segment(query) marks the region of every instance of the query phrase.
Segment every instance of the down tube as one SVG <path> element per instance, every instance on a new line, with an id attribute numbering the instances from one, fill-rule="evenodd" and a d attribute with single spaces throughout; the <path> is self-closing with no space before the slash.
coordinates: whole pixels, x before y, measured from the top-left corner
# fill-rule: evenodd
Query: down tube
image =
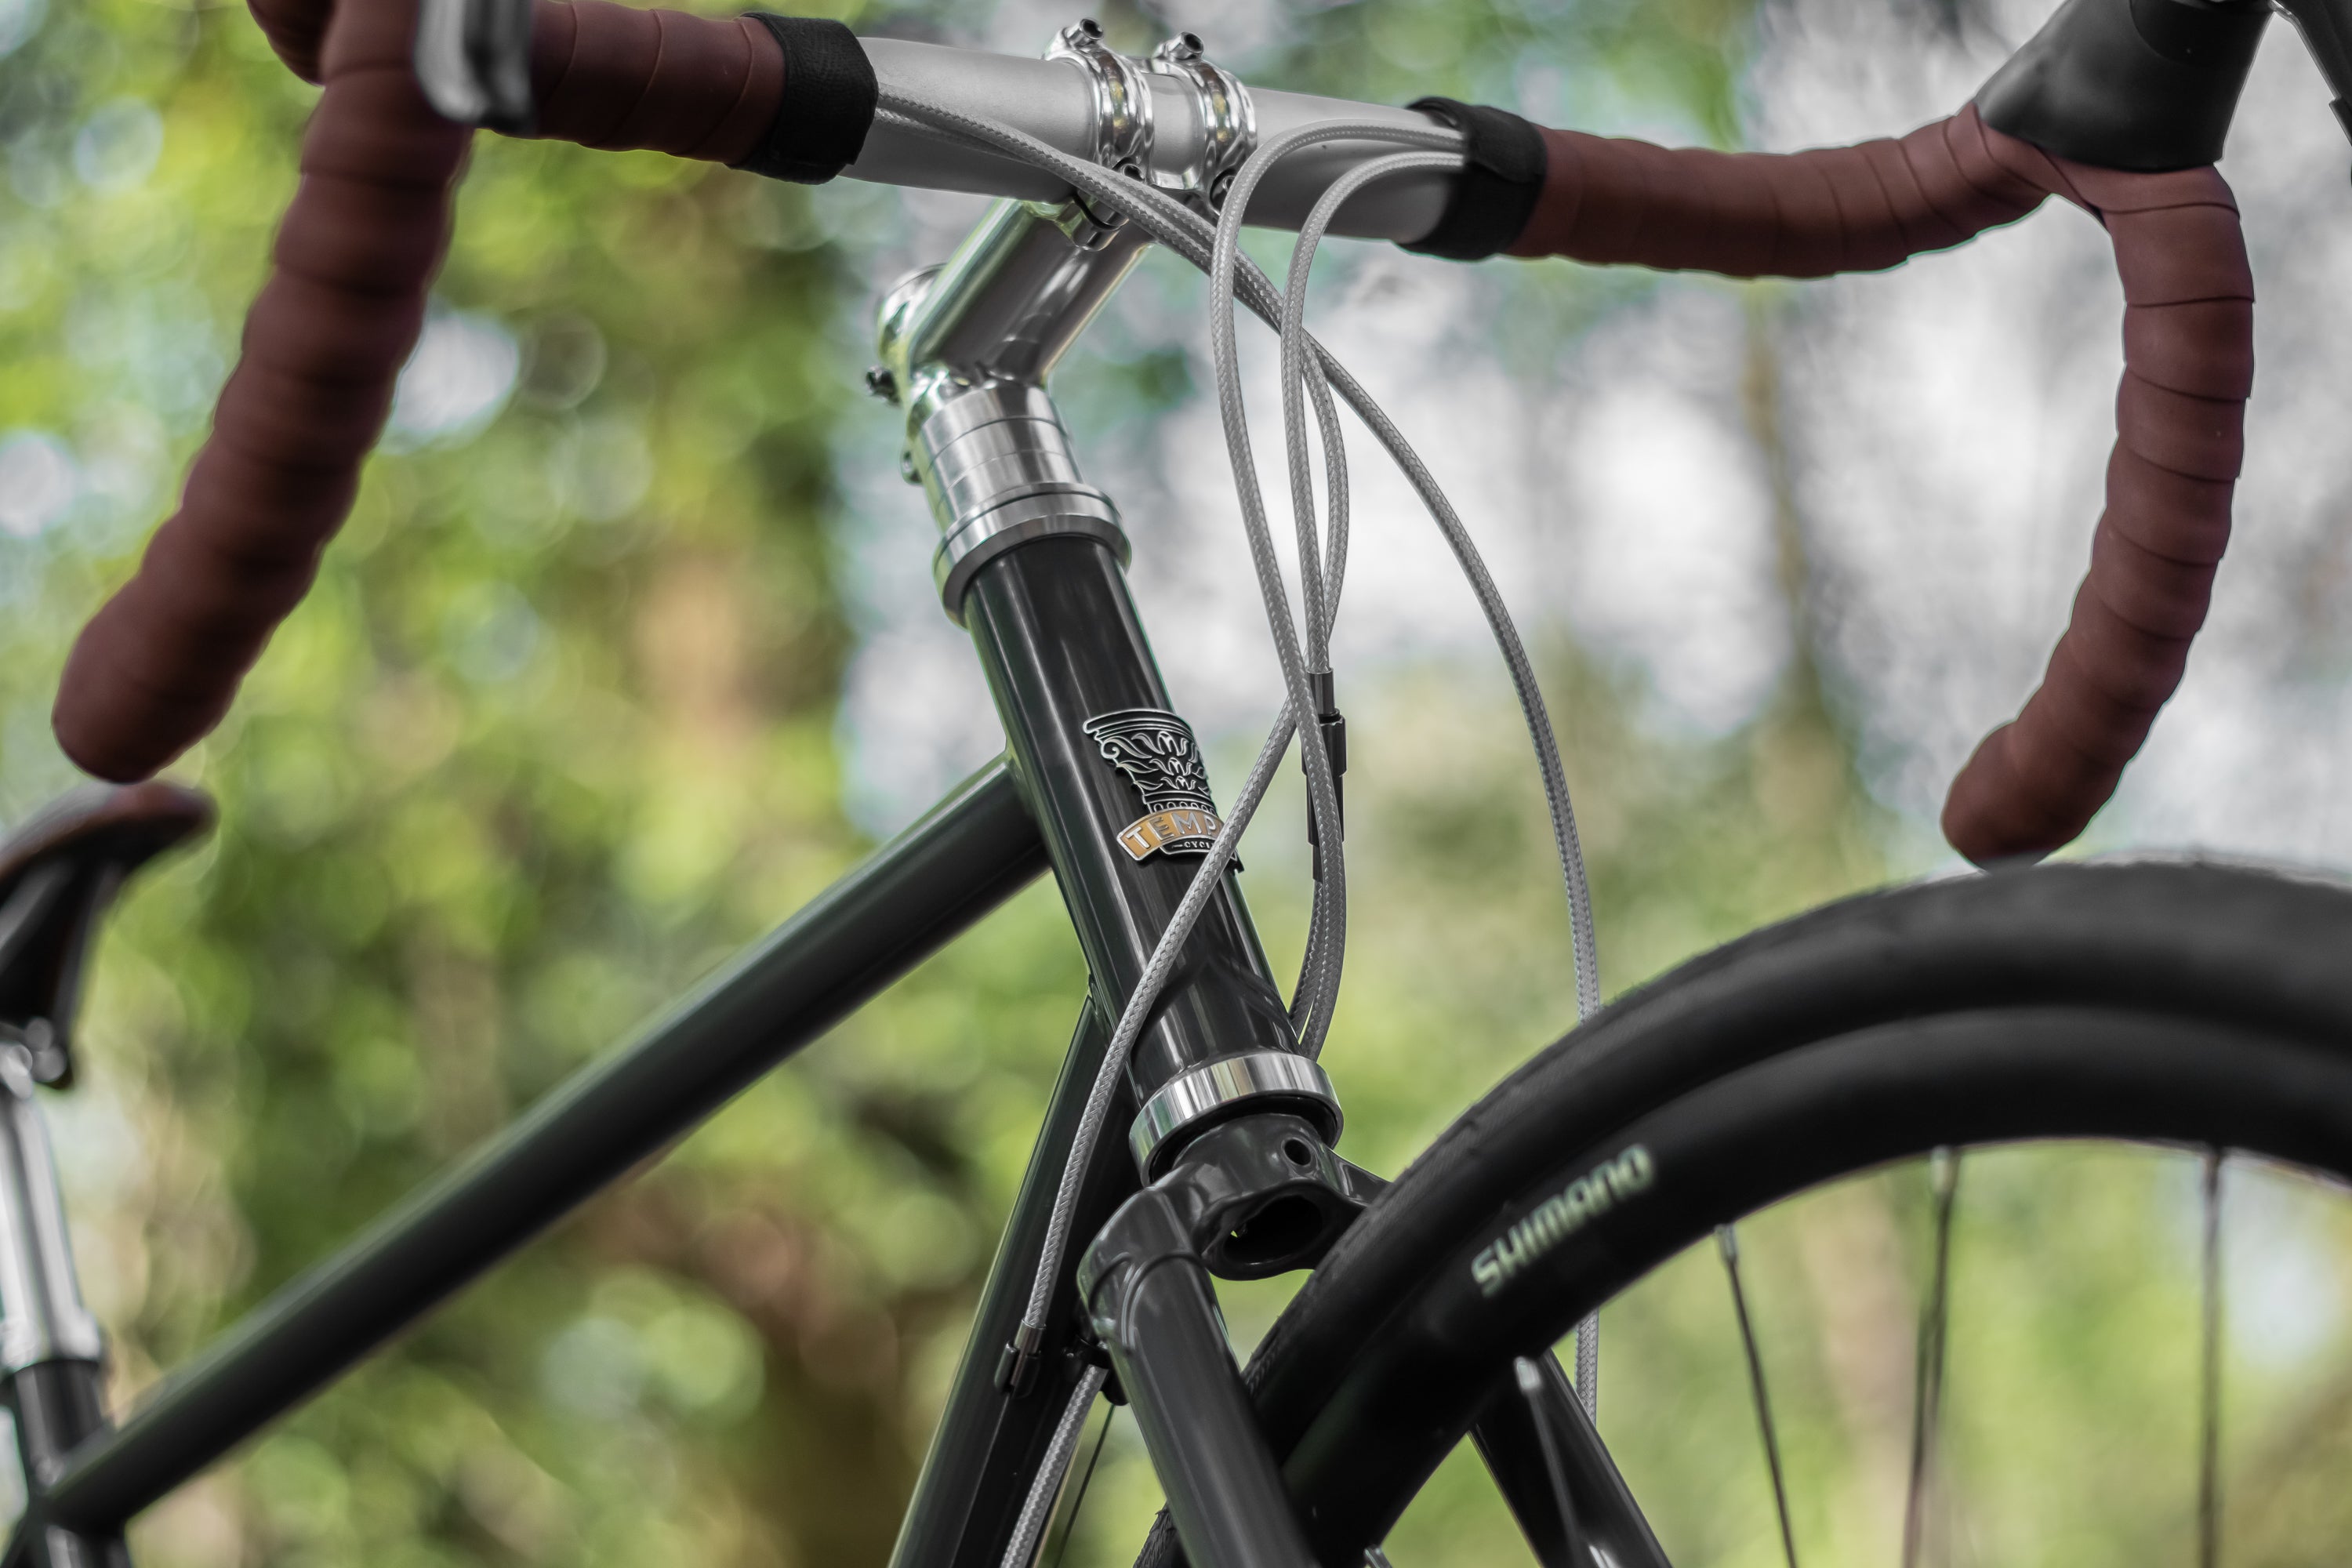
<path id="1" fill-rule="evenodd" d="M 963 1355 L 892 1556 L 892 1568 L 999 1568 L 1059 1417 L 1085 1366 L 1075 1355 L 1057 1355 L 1020 1394 L 1007 1393 L 996 1382 L 1000 1354 L 1019 1324 L 1043 1249 L 1055 1191 L 1111 1033 L 1100 998 L 1090 994 L 1075 1033 L 963 1350 Z M 1070 1232 L 1075 1239 L 1093 1236 L 1139 1184 L 1136 1166 L 1121 1139 L 1099 1139 L 1082 1183 Z M 1056 1282 L 1045 1322 L 1047 1345 L 1067 1346 L 1077 1332 L 1081 1310 L 1073 1273 L 1066 1268 Z M 1132 1093 L 1122 1088 L 1113 1103 L 1110 1126 L 1122 1127 L 1136 1113 Z"/>
<path id="2" fill-rule="evenodd" d="M 459 1166 L 400 1205 L 340 1253 L 285 1287 L 163 1384 L 119 1426 L 74 1450 L 37 1501 L 47 1520 L 97 1534 L 112 1531 L 319 1389 L 461 1287 L 687 1131 L 1041 874 L 1047 864 L 1040 836 L 1006 765 L 1000 760 L 815 900 L 635 1042 L 573 1077 Z"/>

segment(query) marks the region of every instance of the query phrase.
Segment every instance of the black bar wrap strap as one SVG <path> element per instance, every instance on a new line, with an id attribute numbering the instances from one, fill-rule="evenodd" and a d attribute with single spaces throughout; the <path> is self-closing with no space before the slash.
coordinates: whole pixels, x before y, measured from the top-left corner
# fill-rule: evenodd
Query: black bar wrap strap
<path id="1" fill-rule="evenodd" d="M 1408 107 L 1433 114 L 1465 133 L 1469 163 L 1437 226 L 1427 236 L 1402 247 L 1411 252 L 1452 259 L 1478 260 L 1498 254 L 1514 243 L 1525 228 L 1545 184 L 1549 159 L 1541 133 L 1531 122 L 1509 111 L 1440 97 L 1423 97 Z"/>
<path id="2" fill-rule="evenodd" d="M 784 55 L 784 92 L 776 117 L 753 152 L 735 167 L 781 180 L 809 184 L 827 183 L 858 157 L 878 106 L 878 84 L 870 62 L 851 29 L 838 21 L 750 13 L 773 34 Z"/>

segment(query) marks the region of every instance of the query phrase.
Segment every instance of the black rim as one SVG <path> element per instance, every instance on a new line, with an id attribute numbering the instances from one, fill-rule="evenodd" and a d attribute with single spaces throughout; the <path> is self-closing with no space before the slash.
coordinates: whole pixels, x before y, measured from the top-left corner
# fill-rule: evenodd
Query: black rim
<path id="1" fill-rule="evenodd" d="M 1582 1150 L 1562 1150 L 1551 1171 L 1449 1254 L 1367 1341 L 1289 1455 L 1286 1471 L 1323 1561 L 1354 1561 L 1394 1522 L 1517 1355 L 1540 1353 L 1587 1312 L 1716 1227 L 1821 1184 L 1943 1148 L 2064 1137 L 2242 1150 L 2330 1175 L 2352 1170 L 2352 1050 L 2199 1021 L 2093 1009 L 2047 1008 L 1961 1015 L 1889 1025 L 1786 1053 L 1696 1089 Z M 1517 1228 L 1519 1259 L 1496 1288 L 1493 1250 Z M 1639 1150 L 1648 1178 L 1616 1182 L 1592 1173 L 1623 1168 Z M 1570 1226 L 1559 1202 L 1580 1184 L 1587 1212 Z M 1553 1221 L 1529 1225 L 1547 1203 Z"/>

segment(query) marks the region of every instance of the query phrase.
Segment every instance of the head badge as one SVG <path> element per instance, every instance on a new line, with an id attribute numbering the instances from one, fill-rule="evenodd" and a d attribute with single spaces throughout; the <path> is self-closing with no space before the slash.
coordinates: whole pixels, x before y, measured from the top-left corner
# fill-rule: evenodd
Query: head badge
<path id="1" fill-rule="evenodd" d="M 1097 742 L 1101 756 L 1122 771 L 1139 794 L 1147 813 L 1118 833 L 1118 841 L 1135 861 L 1142 861 L 1156 853 L 1206 854 L 1222 825 L 1214 813 L 1204 766 L 1193 734 L 1185 721 L 1171 712 L 1153 709 L 1128 709 L 1088 719 L 1082 729 Z"/>

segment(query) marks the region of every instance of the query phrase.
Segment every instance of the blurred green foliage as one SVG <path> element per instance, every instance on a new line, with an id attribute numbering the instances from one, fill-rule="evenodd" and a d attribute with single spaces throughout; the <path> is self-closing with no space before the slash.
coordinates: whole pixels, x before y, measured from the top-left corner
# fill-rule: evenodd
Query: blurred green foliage
<path id="1" fill-rule="evenodd" d="M 137 891 L 103 950 L 79 1089 L 57 1110 L 89 1293 L 109 1325 L 123 1398 L 825 884 L 866 847 L 841 800 L 837 685 L 854 637 L 839 580 L 844 508 L 834 470 L 877 277 L 851 194 L 781 188 L 695 164 L 484 139 L 463 192 L 457 247 L 440 287 L 445 398 L 405 409 L 312 598 L 279 635 L 229 722 L 179 770 L 222 798 L 221 834 Z M 142 1521 L 134 1543 L 148 1568 L 277 1564 L 854 1564 L 883 1562 L 1085 980 L 1054 893 L 1039 888 L 335 1391 Z M 0 509 L 0 815 L 14 818 L 72 780 L 45 731 L 62 650 L 165 507 L 237 340 L 310 102 L 236 5 L 173 0 L 0 0 L 0 460 L 25 488 Z M 1436 668 L 1391 678 L 1351 705 L 1355 944 L 1331 1060 L 1350 1108 L 1349 1153 L 1390 1173 L 1482 1089 L 1565 1024 L 1573 994 L 1540 798 L 1512 714 Z M 1803 658 L 1762 718 L 1727 739 L 1659 740 L 1619 680 L 1560 643 L 1545 658 L 1579 793 L 1612 985 L 1886 873 L 1884 835 Z M 1559 122 L 1640 113 L 1731 144 L 1749 21 L 1744 0 L 1361 0 L 1289 6 L 1249 68 L 1265 79 L 1378 100 L 1436 91 L 1509 100 Z M 1686 1562 L 1771 1560 L 1751 1489 L 1757 1479 L 1711 1282 L 1682 1273 L 1646 1285 L 1612 1364 L 1612 1428 Z M 1537 330 L 1496 346 L 1499 363 L 1539 361 L 1646 284 L 1556 268 L 1511 279 Z M 1473 1476 L 1449 1476 L 1401 1534 L 1398 1562 L 1477 1561 L 1508 1549 Z M 1113 1439 L 1068 1561 L 1121 1560 L 1154 1503 L 1150 1476 L 1126 1430 Z M 1864 1185 L 1781 1253 L 1829 1279 L 1906 1213 L 1901 1190 Z M 1867 1489 L 1883 1413 L 1841 1405 L 1792 1405 L 1800 1458 Z M 2078 1342 L 2136 1346 L 2172 1332 L 2091 1314 L 2028 1343 L 2004 1399 L 2062 1379 Z M 1295 964 L 1303 919 L 1297 845 L 1253 853 L 1252 891 L 1280 967 Z M 1101 378 L 1142 419 L 1193 396 L 1184 362 L 1160 353 Z M 986 19 L 965 7 L 888 16 L 851 4 L 850 20 L 961 38 Z M 1806 1515 L 1825 1562 L 1867 1560 L 1875 1542 Z M 1236 1337 L 1260 1331 L 1287 1287 L 1234 1291 Z M 2171 1187 L 2150 1176 L 2129 1224 L 2158 1224 Z M 1106 13 L 1117 37 L 1141 42 L 1151 19 L 1131 5 Z M 1775 1327 L 1790 1364 L 1837 1350 Z M 1893 1307 L 1869 1322 L 1908 1354 Z"/>

